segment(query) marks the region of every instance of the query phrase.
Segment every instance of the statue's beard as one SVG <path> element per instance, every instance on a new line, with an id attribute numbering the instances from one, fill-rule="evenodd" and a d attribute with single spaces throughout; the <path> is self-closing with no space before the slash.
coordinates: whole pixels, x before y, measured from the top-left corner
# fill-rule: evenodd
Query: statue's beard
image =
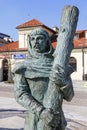
<path id="1" fill-rule="evenodd" d="M 50 43 L 49 47 L 50 48 L 46 50 L 48 51 L 43 51 L 42 53 L 40 48 L 39 50 L 40 47 L 40 45 L 36 45 L 36 49 L 38 49 L 38 50 L 34 50 L 31 45 L 32 44 L 28 44 L 28 50 L 30 59 L 31 58 L 37 58 L 37 59 L 44 56 L 48 57 L 52 57 L 54 51 Z M 34 45 L 33 47 L 35 47 Z"/>

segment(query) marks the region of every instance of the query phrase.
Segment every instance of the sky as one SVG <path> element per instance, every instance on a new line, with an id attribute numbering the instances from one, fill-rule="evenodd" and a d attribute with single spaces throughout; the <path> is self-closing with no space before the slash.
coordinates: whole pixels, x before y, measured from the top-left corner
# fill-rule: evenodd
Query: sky
<path id="1" fill-rule="evenodd" d="M 33 19 L 36 19 L 43 23 L 45 25 L 51 28 L 53 28 L 55 26 L 60 27 L 60 20 L 62 12 L 63 7 L 66 5 L 76 6 L 79 10 L 79 18 L 77 26 L 77 30 L 86 30 L 87 28 L 87 0 L 0 0 L 0 33 L 4 33 L 5 34 L 10 35 L 10 36 L 14 41 L 18 40 L 18 30 L 16 28 L 17 26 L 22 24 Z"/>

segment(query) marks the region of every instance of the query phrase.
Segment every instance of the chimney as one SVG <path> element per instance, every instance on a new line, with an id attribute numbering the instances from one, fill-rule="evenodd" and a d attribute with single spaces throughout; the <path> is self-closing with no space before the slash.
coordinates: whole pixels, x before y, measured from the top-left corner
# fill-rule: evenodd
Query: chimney
<path id="1" fill-rule="evenodd" d="M 56 26 L 55 27 L 54 25 L 53 30 L 57 32 L 59 31 L 59 28 Z"/>
<path id="2" fill-rule="evenodd" d="M 85 37 L 87 40 L 87 29 L 85 32 Z"/>

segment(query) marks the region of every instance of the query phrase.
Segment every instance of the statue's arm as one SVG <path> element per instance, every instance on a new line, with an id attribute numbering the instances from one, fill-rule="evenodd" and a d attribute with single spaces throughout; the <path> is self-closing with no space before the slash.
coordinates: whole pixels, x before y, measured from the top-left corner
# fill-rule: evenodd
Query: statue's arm
<path id="1" fill-rule="evenodd" d="M 64 70 L 59 66 L 58 65 L 55 72 L 53 69 L 50 75 L 50 80 L 55 84 L 56 84 L 57 87 L 59 92 L 61 93 L 61 95 L 63 98 L 64 99 L 68 101 L 71 101 L 74 95 L 74 91 L 72 81 L 70 76 L 72 72 L 70 71 L 73 71 L 68 68 L 67 75 L 65 76 Z"/>
<path id="2" fill-rule="evenodd" d="M 16 101 L 28 110 L 32 112 L 32 113 L 37 115 L 39 118 L 39 116 L 41 112 L 44 108 L 42 104 L 41 104 L 36 100 L 34 98 L 31 94 L 28 83 L 27 82 L 25 78 L 20 74 L 15 74 L 14 79 L 14 89 L 15 97 Z"/>
<path id="3" fill-rule="evenodd" d="M 73 85 L 71 78 L 71 74 L 73 73 L 73 70 L 68 66 L 66 77 L 64 73 L 63 74 L 61 70 L 58 74 L 58 75 L 56 83 L 60 83 L 59 85 L 60 91 L 62 94 L 63 99 L 68 100 L 66 101 L 71 101 L 74 96 L 74 92 Z M 61 81 L 62 82 L 60 82 L 60 81 Z"/>

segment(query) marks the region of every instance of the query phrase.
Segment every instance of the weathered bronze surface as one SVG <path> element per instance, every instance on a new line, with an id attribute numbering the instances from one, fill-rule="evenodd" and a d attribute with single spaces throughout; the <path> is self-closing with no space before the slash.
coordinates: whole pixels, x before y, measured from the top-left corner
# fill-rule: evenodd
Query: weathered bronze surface
<path id="1" fill-rule="evenodd" d="M 69 66 L 69 59 L 71 52 L 73 48 L 73 39 L 78 19 L 78 8 L 74 6 L 65 6 L 62 13 L 61 21 L 58 35 L 57 44 L 55 51 L 53 50 L 50 39 L 49 35 L 46 31 L 41 29 L 42 28 L 38 28 L 32 31 L 30 34 L 28 46 L 29 57 L 23 62 L 16 64 L 15 68 L 13 69 L 14 79 L 14 90 L 16 101 L 23 106 L 28 110 L 25 122 L 25 130 L 65 130 L 65 129 L 67 122 L 66 122 L 62 108 L 63 99 L 69 101 L 73 98 L 74 94 L 72 82 L 70 77 Z"/>

